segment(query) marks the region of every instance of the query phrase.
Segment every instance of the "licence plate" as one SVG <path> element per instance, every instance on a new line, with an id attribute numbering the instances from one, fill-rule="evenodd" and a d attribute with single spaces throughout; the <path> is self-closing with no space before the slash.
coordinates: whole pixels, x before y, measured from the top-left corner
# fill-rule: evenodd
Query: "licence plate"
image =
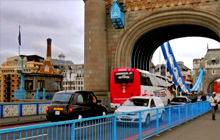
<path id="1" fill-rule="evenodd" d="M 60 111 L 55 111 L 55 115 L 60 115 Z"/>
<path id="2" fill-rule="evenodd" d="M 63 108 L 61 107 L 54 107 L 53 110 L 56 111 L 63 111 Z"/>
<path id="3" fill-rule="evenodd" d="M 123 116 L 120 118 L 125 119 L 130 119 L 132 117 L 125 115 L 127 116 Z"/>

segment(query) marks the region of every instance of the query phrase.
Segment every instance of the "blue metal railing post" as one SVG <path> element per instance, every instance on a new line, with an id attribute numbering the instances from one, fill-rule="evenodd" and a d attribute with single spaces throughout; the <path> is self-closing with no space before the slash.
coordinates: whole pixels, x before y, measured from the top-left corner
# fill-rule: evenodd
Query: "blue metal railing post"
<path id="1" fill-rule="evenodd" d="M 182 105 L 181 104 L 178 108 L 178 121 L 180 125 L 181 123 L 181 109 Z"/>
<path id="2" fill-rule="evenodd" d="M 157 107 L 156 112 L 156 134 L 159 135 L 159 109 Z M 162 114 L 161 113 L 161 115 L 162 115 Z"/>
<path id="3" fill-rule="evenodd" d="M 43 112 L 43 104 L 41 102 L 40 107 L 40 113 L 42 116 Z"/>
<path id="4" fill-rule="evenodd" d="M 46 98 L 45 88 L 43 88 L 43 94 L 42 92 L 43 96 L 43 100 L 47 99 Z"/>
<path id="5" fill-rule="evenodd" d="M 191 114 L 191 119 L 193 119 L 193 110 L 191 102 L 190 105 L 190 109 L 191 113 L 190 116 Z"/>
<path id="6" fill-rule="evenodd" d="M 39 115 L 39 103 L 36 103 L 36 115 Z"/>
<path id="7" fill-rule="evenodd" d="M 186 104 L 185 107 L 185 121 L 189 120 L 188 119 L 188 104 Z"/>
<path id="8" fill-rule="evenodd" d="M 43 95 L 46 96 L 46 91 L 44 87 L 43 90 Z M 45 98 L 46 100 L 46 97 L 42 97 Z"/>
<path id="9" fill-rule="evenodd" d="M 3 110 L 4 108 L 2 103 L 0 106 L 0 117 L 3 118 L 3 113 L 4 111 Z"/>
<path id="10" fill-rule="evenodd" d="M 191 104 L 192 112 L 192 119 L 194 119 L 195 111 L 194 113 L 194 108 L 193 104 Z"/>
<path id="11" fill-rule="evenodd" d="M 142 114 L 143 113 L 139 112 L 139 140 L 142 140 Z"/>
<path id="12" fill-rule="evenodd" d="M 22 109 L 23 111 L 22 106 L 24 105 L 20 104 L 19 105 L 19 109 L 18 107 L 19 111 L 19 117 L 23 116 L 22 115 Z"/>
<path id="13" fill-rule="evenodd" d="M 72 122 L 71 131 L 71 140 L 75 140 L 75 121 Z"/>
<path id="14" fill-rule="evenodd" d="M 169 106 L 168 111 L 168 118 L 169 130 L 171 127 L 171 106 Z"/>
<path id="15" fill-rule="evenodd" d="M 117 140 L 117 127 L 116 114 L 113 118 L 113 140 Z"/>
<path id="16" fill-rule="evenodd" d="M 204 101 L 202 104 L 202 113 L 206 112 L 206 103 Z"/>

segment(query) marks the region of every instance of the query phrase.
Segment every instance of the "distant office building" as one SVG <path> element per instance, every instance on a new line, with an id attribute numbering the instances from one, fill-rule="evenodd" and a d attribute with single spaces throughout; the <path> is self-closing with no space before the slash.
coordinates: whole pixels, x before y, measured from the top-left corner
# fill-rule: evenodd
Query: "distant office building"
<path id="1" fill-rule="evenodd" d="M 20 56 L 15 56 L 13 57 L 9 57 L 6 62 L 4 62 L 1 66 L 1 99 L 0 101 L 3 102 L 9 102 L 13 100 L 14 96 L 14 91 L 19 89 L 20 80 L 21 66 L 21 60 Z M 35 55 L 26 55 L 28 56 L 24 56 L 23 65 L 23 73 L 28 74 L 33 73 L 37 73 L 42 64 L 43 58 L 39 56 Z M 25 81 L 24 83 L 26 83 Z"/>
<path id="2" fill-rule="evenodd" d="M 46 99 L 51 99 L 54 93 L 58 91 L 62 88 L 62 80 L 63 76 L 61 75 L 61 71 L 53 66 L 51 52 L 51 43 L 52 41 L 49 37 L 47 40 L 47 54 L 46 58 L 42 63 L 42 64 L 37 73 L 24 73 L 25 81 L 25 87 L 26 93 L 30 93 L 28 94 L 26 94 L 26 98 L 33 98 L 35 95 L 37 89 L 39 89 L 39 92 L 42 93 L 43 91 L 43 89 L 45 89 L 46 95 Z"/>
<path id="3" fill-rule="evenodd" d="M 63 81 L 63 89 L 66 90 L 84 90 L 84 64 L 75 64 L 73 65 L 69 65 L 64 71 L 63 69 L 62 75 L 64 76 Z"/>
<path id="4" fill-rule="evenodd" d="M 54 67 L 60 70 L 62 75 L 63 75 L 63 79 L 62 83 L 63 87 L 62 90 L 83 90 L 84 88 L 84 64 L 75 64 L 71 61 L 69 60 L 65 60 L 65 55 L 63 54 L 58 55 L 59 59 L 52 59 L 51 61 Z"/>
<path id="5" fill-rule="evenodd" d="M 191 88 L 192 88 L 192 70 L 188 68 L 188 67 L 184 65 L 184 62 L 180 61 L 179 60 L 178 65 L 181 71 L 181 73 L 187 85 Z M 156 64 L 155 73 L 155 74 L 159 74 L 160 75 L 169 77 L 171 80 L 172 78 L 171 74 L 170 74 L 168 69 L 166 65 L 167 64 L 158 64 L 157 66 Z"/>
<path id="6" fill-rule="evenodd" d="M 40 93 L 42 93 L 44 88 L 46 92 L 46 97 L 49 98 L 62 87 L 62 76 L 60 70 L 54 68 L 50 60 L 51 58 L 51 46 L 51 39 L 48 39 L 47 42 L 47 58 L 45 61 L 42 57 L 35 55 L 24 55 L 23 64 L 24 86 L 24 87 L 26 91 L 26 97 L 27 99 L 31 99 L 35 98 L 35 96 L 37 88 L 38 88 Z M 7 59 L 7 61 L 2 64 L 1 71 L 1 102 L 10 102 L 14 100 L 14 91 L 19 89 L 20 82 L 21 66 L 21 60 L 20 56 L 15 56 Z"/>
<path id="7" fill-rule="evenodd" d="M 31 99 L 35 98 L 36 90 L 39 89 L 40 95 L 43 91 L 44 88 L 46 92 L 46 98 L 51 99 L 54 93 L 60 90 L 84 90 L 84 64 L 75 64 L 69 60 L 65 60 L 65 56 L 62 54 L 60 54 L 58 59 L 52 59 L 51 54 L 51 39 L 47 39 L 47 55 L 46 60 L 42 57 L 35 55 L 23 55 L 24 59 L 23 60 L 24 87 L 26 91 L 26 98 Z M 20 82 L 21 66 L 21 60 L 20 56 L 16 56 L 12 57 L 8 57 L 6 62 L 2 63 L 0 71 L 0 102 L 12 102 L 14 99 L 14 91 L 19 89 Z"/>

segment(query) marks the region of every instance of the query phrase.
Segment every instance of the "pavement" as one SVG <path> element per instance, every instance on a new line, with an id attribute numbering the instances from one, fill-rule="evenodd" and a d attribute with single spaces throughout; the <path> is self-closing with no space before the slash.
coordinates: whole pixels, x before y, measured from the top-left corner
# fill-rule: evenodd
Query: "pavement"
<path id="1" fill-rule="evenodd" d="M 159 136 L 154 136 L 147 139 L 148 140 L 220 140 L 220 110 L 216 112 L 216 120 L 212 120 L 212 116 L 211 112 L 209 112 L 201 116 L 189 121 L 182 124 L 178 126 L 174 127 L 170 130 L 164 131 L 164 132 L 159 134 Z"/>
<path id="2" fill-rule="evenodd" d="M 0 121 L 0 130 L 2 126 L 13 125 L 27 123 L 41 121 L 45 121 L 46 119 L 46 115 L 31 115 L 29 116 L 17 117 L 1 118 Z"/>

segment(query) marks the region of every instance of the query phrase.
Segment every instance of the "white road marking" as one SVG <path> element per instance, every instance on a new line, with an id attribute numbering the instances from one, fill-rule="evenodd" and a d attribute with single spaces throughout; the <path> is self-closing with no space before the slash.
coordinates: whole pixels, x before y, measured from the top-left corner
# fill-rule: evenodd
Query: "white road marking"
<path id="1" fill-rule="evenodd" d="M 15 140 L 23 140 L 35 138 L 45 136 L 49 135 L 48 134 L 44 134 L 42 135 L 34 136 L 25 138 L 17 139 Z"/>

